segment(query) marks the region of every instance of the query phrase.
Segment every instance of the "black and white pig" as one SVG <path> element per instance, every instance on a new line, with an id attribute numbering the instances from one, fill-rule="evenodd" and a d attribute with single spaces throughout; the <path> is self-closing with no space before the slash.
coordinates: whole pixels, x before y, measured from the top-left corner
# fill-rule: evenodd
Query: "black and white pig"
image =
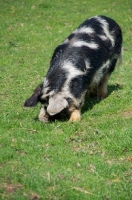
<path id="1" fill-rule="evenodd" d="M 88 93 L 90 96 L 97 95 L 97 99 L 100 100 L 104 99 L 107 95 L 107 84 L 111 74 L 114 70 L 118 59 L 121 58 L 122 50 L 122 34 L 121 30 L 119 26 L 114 20 L 104 16 L 96 16 L 86 20 L 74 31 L 69 35 L 67 39 L 56 48 L 54 52 L 50 63 L 50 67 L 44 80 L 42 84 L 37 87 L 31 97 L 25 102 L 24 107 L 31 107 L 36 106 L 40 101 L 41 105 L 40 113 L 38 117 L 40 121 L 47 122 L 51 116 L 55 116 L 59 113 L 63 112 L 67 113 L 67 115 L 70 121 L 76 121 L 80 120 L 81 116 L 81 107 L 83 106 L 86 93 Z"/>

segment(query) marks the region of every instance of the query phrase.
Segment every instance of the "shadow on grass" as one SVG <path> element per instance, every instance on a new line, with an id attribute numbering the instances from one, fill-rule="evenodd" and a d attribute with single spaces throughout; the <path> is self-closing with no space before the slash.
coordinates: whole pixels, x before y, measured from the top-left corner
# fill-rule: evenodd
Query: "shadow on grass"
<path id="1" fill-rule="evenodd" d="M 91 110 L 94 106 L 95 105 L 101 102 L 97 100 L 97 97 L 91 98 L 87 96 L 86 95 L 84 106 L 82 108 L 81 114 L 82 112 L 82 114 L 88 111 L 89 110 Z M 122 87 L 122 86 L 118 84 L 114 84 L 116 85 L 108 85 L 108 94 L 106 98 L 110 95 L 112 95 L 110 94 L 114 91 L 117 91 L 123 88 Z"/>

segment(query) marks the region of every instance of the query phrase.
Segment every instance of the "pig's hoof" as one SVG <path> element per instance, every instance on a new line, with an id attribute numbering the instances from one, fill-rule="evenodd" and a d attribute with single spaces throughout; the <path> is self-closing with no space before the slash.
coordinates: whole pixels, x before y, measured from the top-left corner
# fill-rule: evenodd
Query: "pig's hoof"
<path id="1" fill-rule="evenodd" d="M 100 101 L 106 98 L 107 97 L 107 93 L 101 93 L 97 95 L 97 100 Z"/>
<path id="2" fill-rule="evenodd" d="M 39 117 L 39 121 L 42 122 L 48 123 L 49 122 L 49 118 L 46 116 L 42 116 L 44 117 Z"/>
<path id="3" fill-rule="evenodd" d="M 69 121 L 80 121 L 81 117 L 80 114 L 80 110 L 74 110 L 71 114 Z"/>

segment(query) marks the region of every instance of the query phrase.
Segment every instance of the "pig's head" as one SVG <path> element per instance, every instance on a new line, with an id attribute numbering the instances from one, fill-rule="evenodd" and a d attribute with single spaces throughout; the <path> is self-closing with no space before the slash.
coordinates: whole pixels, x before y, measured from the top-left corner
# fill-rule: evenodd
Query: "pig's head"
<path id="1" fill-rule="evenodd" d="M 43 84 L 40 84 L 34 91 L 34 92 L 29 99 L 26 100 L 24 104 L 24 107 L 32 107 L 36 106 L 39 102 L 42 104 L 41 111 L 40 111 L 42 114 L 43 115 L 42 118 L 43 119 L 43 116 L 45 119 L 45 116 L 52 116 L 56 115 L 62 111 L 66 108 L 68 107 L 68 101 L 63 97 L 62 93 L 53 91 L 45 93 L 45 89 L 43 88 Z M 45 120 L 39 120 L 41 121 L 45 121 Z"/>
<path id="2" fill-rule="evenodd" d="M 68 103 L 66 99 L 63 97 L 61 93 L 57 93 L 57 94 L 52 95 L 54 96 L 49 97 L 49 103 L 48 101 L 47 111 L 51 117 L 52 116 L 55 115 L 59 113 L 64 109 L 67 107 L 68 107 Z"/>

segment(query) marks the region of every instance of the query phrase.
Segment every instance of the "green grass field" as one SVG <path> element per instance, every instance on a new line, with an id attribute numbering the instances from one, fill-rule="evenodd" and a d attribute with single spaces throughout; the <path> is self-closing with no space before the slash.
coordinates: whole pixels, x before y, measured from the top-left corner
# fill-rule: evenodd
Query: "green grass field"
<path id="1" fill-rule="evenodd" d="M 75 0 L 77 1 L 65 0 L 22 0 L 0 0 L 0 36 L 1 40 L 0 45 L 0 200 L 40 200 L 38 199 L 50 200 L 132 200 L 132 0 L 111 0 L 107 1 L 103 0 Z M 33 90 L 43 79 L 48 69 L 51 56 L 56 46 L 62 42 L 75 28 L 87 18 L 91 17 L 98 14 L 105 15 L 112 18 L 120 24 L 123 34 L 123 47 L 124 51 L 123 62 L 121 66 L 116 68 L 110 79 L 108 87 L 109 96 L 104 100 L 98 103 L 95 99 L 88 99 L 86 102 L 82 112 L 82 118 L 80 122 L 73 123 L 57 121 L 47 124 L 39 122 L 37 118 L 40 109 L 40 105 L 32 109 L 23 109 L 23 102 L 29 97 Z"/>

